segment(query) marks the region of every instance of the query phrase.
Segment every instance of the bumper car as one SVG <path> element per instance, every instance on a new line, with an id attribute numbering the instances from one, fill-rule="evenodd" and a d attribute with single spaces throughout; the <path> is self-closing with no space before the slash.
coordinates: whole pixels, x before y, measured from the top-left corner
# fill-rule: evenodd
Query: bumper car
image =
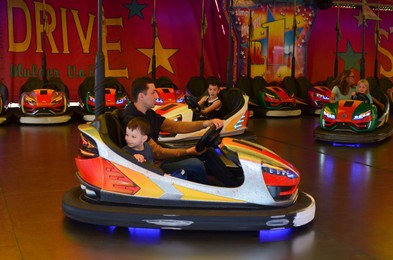
<path id="1" fill-rule="evenodd" d="M 220 136 L 236 136 L 239 138 L 250 140 L 255 140 L 256 136 L 248 131 L 247 130 L 247 126 L 249 118 L 248 103 L 248 96 L 242 94 L 240 90 L 235 88 L 233 88 L 222 91 L 222 95 L 221 99 L 222 103 L 222 110 L 224 125 Z M 195 109 L 198 105 L 194 98 L 186 98 L 186 103 L 174 103 L 161 106 L 155 108 L 155 112 L 165 117 L 178 121 L 192 121 L 194 117 Z M 208 128 L 206 128 L 199 131 L 188 133 L 172 133 L 160 132 L 159 141 L 171 147 L 189 147 L 195 144 L 200 137 L 206 132 Z"/>
<path id="2" fill-rule="evenodd" d="M 220 140 L 218 130 L 211 127 L 198 142 L 198 149 L 214 146 L 228 167 L 242 179 L 242 184 L 236 187 L 225 187 L 207 184 L 202 184 L 166 175 L 156 166 L 137 162 L 134 157 L 121 150 L 123 136 L 119 133 L 123 130 L 114 113 L 107 112 L 99 116 L 91 123 L 78 126 L 81 137 L 80 155 L 76 158 L 77 174 L 80 186 L 71 189 L 64 194 L 62 200 L 62 208 L 64 215 L 76 221 L 98 225 L 186 230 L 264 230 L 297 227 L 305 225 L 313 220 L 315 213 L 315 200 L 309 195 L 298 190 L 300 175 L 296 168 L 269 149 L 254 143 L 229 137 L 225 137 Z"/>
<path id="3" fill-rule="evenodd" d="M 276 117 L 290 117 L 297 116 L 301 115 L 301 109 L 296 106 L 296 102 L 295 95 L 285 88 L 281 86 L 280 82 L 273 82 L 267 83 L 263 77 L 257 76 L 252 79 L 248 77 L 240 77 L 236 85 L 239 89 L 243 90 L 246 94 L 250 96 L 249 105 L 249 109 L 253 111 L 253 115 L 257 116 Z"/>
<path id="4" fill-rule="evenodd" d="M 19 123 L 30 124 L 56 124 L 69 122 L 72 118 L 72 113 L 70 110 L 68 87 L 58 78 L 52 78 L 45 82 L 38 78 L 29 78 L 21 88 L 20 91 L 19 104 L 20 110 L 15 114 Z"/>
<path id="5" fill-rule="evenodd" d="M 159 98 L 156 99 L 156 105 L 160 106 L 163 105 L 173 103 L 184 103 L 185 101 L 185 92 L 180 90 L 176 90 L 172 88 L 166 88 L 160 87 L 162 88 L 156 88 L 156 91 L 159 97 Z"/>
<path id="6" fill-rule="evenodd" d="M 383 101 L 384 106 L 383 110 L 370 102 L 367 96 L 363 94 L 356 93 L 354 100 L 341 100 L 334 103 L 328 103 L 323 106 L 320 116 L 320 126 L 314 130 L 314 135 L 317 140 L 331 142 L 356 144 L 361 143 L 370 143 L 384 140 L 392 135 L 393 131 L 392 127 L 388 122 L 390 106 L 386 95 Z"/>
<path id="7" fill-rule="evenodd" d="M 11 115 L 11 114 L 8 108 L 9 108 L 8 90 L 6 86 L 0 81 L 0 125 L 5 123 L 10 119 Z"/>
<path id="8" fill-rule="evenodd" d="M 184 103 L 185 101 L 185 91 L 179 90 L 178 87 L 167 77 L 163 76 L 159 78 L 155 81 L 155 83 L 156 91 L 159 97 L 159 98 L 156 99 L 156 105 L 159 105 L 158 106 L 167 104 L 172 103 Z"/>
<path id="9" fill-rule="evenodd" d="M 283 81 L 283 85 L 288 89 L 295 94 L 296 102 L 296 106 L 302 110 L 302 114 L 319 115 L 324 104 L 329 103 L 331 93 L 331 89 L 326 86 L 324 82 L 318 82 L 314 85 L 311 84 L 308 79 L 304 77 L 300 77 L 296 79 L 290 76 L 286 76 Z"/>
<path id="10" fill-rule="evenodd" d="M 105 95 L 105 111 L 112 111 L 116 109 L 123 108 L 130 102 L 128 95 L 125 90 L 123 86 L 116 78 L 111 77 L 107 77 L 104 79 Z M 81 84 L 78 89 L 79 103 L 80 108 L 78 112 L 82 116 L 83 120 L 88 121 L 93 121 L 95 117 L 95 96 L 94 92 L 95 84 L 95 77 L 87 77 Z"/>

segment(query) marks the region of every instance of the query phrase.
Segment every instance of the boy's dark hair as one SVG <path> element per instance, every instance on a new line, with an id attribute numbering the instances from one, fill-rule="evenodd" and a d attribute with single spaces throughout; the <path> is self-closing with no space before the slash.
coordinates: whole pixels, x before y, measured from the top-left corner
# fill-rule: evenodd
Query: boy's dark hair
<path id="1" fill-rule="evenodd" d="M 135 117 L 128 122 L 127 127 L 129 129 L 133 130 L 138 129 L 140 130 L 142 135 L 146 135 L 149 136 L 150 132 L 150 125 L 146 119 L 141 117 Z"/>
<path id="2" fill-rule="evenodd" d="M 132 83 L 131 88 L 131 97 L 132 97 L 134 102 L 136 102 L 138 98 L 139 93 L 144 93 L 145 95 L 148 89 L 147 84 L 154 83 L 154 81 L 152 78 L 148 77 L 138 77 L 140 78 L 136 78 Z"/>
<path id="3" fill-rule="evenodd" d="M 220 81 L 217 77 L 211 76 L 206 79 L 207 85 L 207 86 L 212 85 L 212 86 L 216 86 L 220 87 L 221 86 L 221 82 Z"/>

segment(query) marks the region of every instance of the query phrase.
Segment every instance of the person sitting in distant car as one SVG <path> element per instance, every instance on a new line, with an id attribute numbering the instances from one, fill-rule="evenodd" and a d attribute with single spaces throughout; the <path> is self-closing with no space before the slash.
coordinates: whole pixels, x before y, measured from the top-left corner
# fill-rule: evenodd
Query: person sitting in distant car
<path id="1" fill-rule="evenodd" d="M 371 95 L 369 89 L 369 83 L 366 79 L 362 79 L 358 81 L 356 88 L 356 92 L 353 92 L 352 95 L 354 98 L 356 95 L 356 93 L 361 93 L 367 96 L 368 99 L 370 104 L 374 103 L 379 106 L 383 111 L 384 109 L 384 105 Z"/>
<path id="2" fill-rule="evenodd" d="M 331 93 L 330 100 L 331 103 L 341 100 L 350 100 L 354 91 L 356 91 L 355 86 L 355 76 L 352 70 L 344 70 L 339 76 L 333 83 L 334 86 Z"/>
<path id="3" fill-rule="evenodd" d="M 201 109 L 202 110 L 198 112 L 203 116 L 210 119 L 213 118 L 220 118 L 222 117 L 221 112 L 220 110 L 222 106 L 222 102 L 219 98 L 220 87 L 220 83 L 218 79 L 214 77 L 210 77 L 207 83 L 208 83 L 208 95 L 202 97 L 198 102 L 199 105 Z"/>

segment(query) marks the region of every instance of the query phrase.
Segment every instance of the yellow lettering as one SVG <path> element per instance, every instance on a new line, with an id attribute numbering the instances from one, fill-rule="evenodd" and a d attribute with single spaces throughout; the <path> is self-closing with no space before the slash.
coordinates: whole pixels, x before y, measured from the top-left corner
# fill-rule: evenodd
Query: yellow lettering
<path id="1" fill-rule="evenodd" d="M 123 77 L 128 78 L 128 67 L 126 67 L 122 69 L 110 69 L 108 55 L 108 51 L 112 51 L 115 50 L 121 52 L 121 46 L 119 41 L 117 42 L 107 42 L 106 38 L 107 34 L 107 28 L 104 28 L 104 27 L 115 26 L 119 26 L 123 27 L 123 21 L 121 17 L 117 18 L 105 18 L 105 22 L 103 28 L 103 52 L 105 57 L 105 75 L 109 77 Z"/>
<path id="2" fill-rule="evenodd" d="M 66 15 L 67 9 L 63 8 L 60 8 L 61 14 L 61 21 L 62 29 L 63 47 L 63 53 L 70 53 L 68 41 L 68 28 L 67 24 Z"/>
<path id="3" fill-rule="evenodd" d="M 383 54 L 390 60 L 391 64 L 393 64 L 393 58 L 392 54 L 388 50 L 384 48 L 379 45 L 378 47 L 378 51 Z M 380 73 L 385 76 L 391 78 L 389 77 L 393 77 L 393 74 L 392 65 L 389 71 L 384 68 L 382 64 L 380 66 Z M 386 37 L 387 41 L 389 37 L 389 36 L 388 32 L 385 30 L 381 30 L 380 33 L 382 39 L 382 36 Z"/>
<path id="4" fill-rule="evenodd" d="M 9 47 L 8 51 L 11 52 L 23 52 L 27 50 L 31 42 L 32 35 L 31 33 L 32 31 L 31 18 L 28 7 L 24 1 L 20 0 L 8 0 L 7 2 L 8 20 L 8 37 Z M 20 42 L 15 42 L 14 31 L 14 29 L 13 24 L 14 26 L 13 9 L 17 8 L 21 9 L 25 17 L 26 27 L 26 34 L 24 40 Z M 20 19 L 21 22 L 24 19 Z"/>
<path id="5" fill-rule="evenodd" d="M 45 35 L 48 39 L 51 47 L 52 53 L 59 53 L 58 49 L 55 42 L 53 35 L 53 33 L 56 28 L 56 16 L 55 11 L 51 5 L 45 4 L 46 20 L 45 22 L 45 14 L 42 14 L 43 18 L 41 19 L 41 11 L 43 11 L 43 4 L 39 2 L 34 2 L 35 6 L 35 15 L 36 33 L 37 47 L 36 52 L 42 52 L 42 33 L 44 33 L 44 24 L 45 26 L 45 32 L 44 37 Z"/>
<path id="6" fill-rule="evenodd" d="M 71 10 L 75 23 L 80 41 L 81 41 L 83 53 L 89 53 L 89 48 L 91 41 L 92 36 L 92 32 L 95 16 L 90 14 L 89 15 L 89 19 L 87 28 L 86 32 L 86 36 L 84 35 L 81 23 L 78 15 L 78 11 L 76 10 Z"/>

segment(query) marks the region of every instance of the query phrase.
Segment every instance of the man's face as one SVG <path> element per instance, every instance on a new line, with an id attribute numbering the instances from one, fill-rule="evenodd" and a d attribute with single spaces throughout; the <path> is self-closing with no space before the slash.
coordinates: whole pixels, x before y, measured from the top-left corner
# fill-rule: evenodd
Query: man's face
<path id="1" fill-rule="evenodd" d="M 148 89 L 146 92 L 146 94 L 142 93 L 140 93 L 138 100 L 138 104 L 139 102 L 147 109 L 149 109 L 154 108 L 156 100 L 158 97 L 158 95 L 156 91 L 154 83 L 151 83 L 147 84 Z"/>

